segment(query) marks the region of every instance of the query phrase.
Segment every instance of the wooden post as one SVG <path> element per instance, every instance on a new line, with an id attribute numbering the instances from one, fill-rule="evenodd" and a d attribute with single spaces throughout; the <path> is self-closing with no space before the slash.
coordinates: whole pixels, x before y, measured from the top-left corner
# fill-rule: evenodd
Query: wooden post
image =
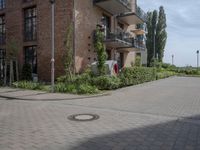
<path id="1" fill-rule="evenodd" d="M 19 80 L 19 71 L 18 62 L 17 59 L 15 65 L 16 63 L 16 79 L 18 83 Z"/>
<path id="2" fill-rule="evenodd" d="M 14 79 L 13 68 L 14 70 L 13 65 L 13 60 L 10 60 L 10 78 L 9 85 L 11 86 Z"/>
<path id="3" fill-rule="evenodd" d="M 7 59 L 5 59 L 5 63 L 4 74 L 4 86 L 6 86 L 7 82 Z"/>

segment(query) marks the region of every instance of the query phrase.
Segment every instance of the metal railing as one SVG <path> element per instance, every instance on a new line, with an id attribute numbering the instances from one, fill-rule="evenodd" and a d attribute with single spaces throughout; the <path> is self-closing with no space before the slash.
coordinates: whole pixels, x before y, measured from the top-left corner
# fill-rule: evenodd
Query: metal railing
<path id="1" fill-rule="evenodd" d="M 136 27 L 136 29 L 145 30 L 146 32 L 146 25 L 144 24 L 137 24 Z"/>
<path id="2" fill-rule="evenodd" d="M 129 9 L 131 9 L 131 5 L 130 0 L 115 0 L 117 1 L 121 3 L 121 4 L 125 6 Z M 105 0 L 93 0 L 94 3 L 103 2 L 105 2 Z"/>
<path id="3" fill-rule="evenodd" d="M 132 35 L 131 34 L 127 32 L 122 31 L 122 30 L 118 28 L 113 32 L 109 32 L 111 31 L 107 30 L 105 36 L 105 40 L 118 40 L 123 42 L 128 45 L 133 46 L 134 42 L 134 38 L 130 36 Z"/>
<path id="4" fill-rule="evenodd" d="M 146 22 L 147 18 L 147 14 L 138 6 L 136 8 L 136 12 L 135 12 L 137 15 L 139 17 L 144 21 Z"/>
<path id="5" fill-rule="evenodd" d="M 139 49 L 144 50 L 146 49 L 146 44 L 144 40 L 139 39 L 135 39 L 135 41 L 134 46 Z"/>

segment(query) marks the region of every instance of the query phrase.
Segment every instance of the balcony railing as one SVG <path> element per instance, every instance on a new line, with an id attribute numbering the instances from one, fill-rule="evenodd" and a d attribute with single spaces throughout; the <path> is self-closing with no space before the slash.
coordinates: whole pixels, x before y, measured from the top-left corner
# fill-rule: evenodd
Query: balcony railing
<path id="1" fill-rule="evenodd" d="M 141 18 L 145 23 L 147 19 L 147 14 L 138 6 L 137 5 L 136 10 L 135 12 L 137 16 Z"/>
<path id="2" fill-rule="evenodd" d="M 137 24 L 136 27 L 136 29 L 145 30 L 146 30 L 146 28 L 145 24 Z"/>
<path id="3" fill-rule="evenodd" d="M 93 0 L 94 4 L 109 12 L 113 14 L 118 14 L 128 12 L 132 11 L 131 10 L 131 2 L 130 4 L 129 0 Z"/>
<path id="4" fill-rule="evenodd" d="M 134 50 L 132 51 L 136 50 L 144 50 L 146 46 L 145 45 L 144 41 L 141 40 L 136 38 L 136 39 L 133 37 L 132 36 L 129 32 L 125 32 L 122 30 L 118 28 L 114 31 L 116 32 L 110 32 L 107 30 L 105 34 L 105 44 L 106 42 L 108 46 L 118 49 L 126 49 L 126 48 Z"/>
<path id="5" fill-rule="evenodd" d="M 147 20 L 147 16 L 145 12 L 139 7 L 137 6 L 134 12 L 130 12 L 132 11 L 128 12 L 122 13 L 118 15 L 117 14 L 117 18 L 126 23 L 130 25 L 135 24 L 142 24 L 146 22 Z"/>

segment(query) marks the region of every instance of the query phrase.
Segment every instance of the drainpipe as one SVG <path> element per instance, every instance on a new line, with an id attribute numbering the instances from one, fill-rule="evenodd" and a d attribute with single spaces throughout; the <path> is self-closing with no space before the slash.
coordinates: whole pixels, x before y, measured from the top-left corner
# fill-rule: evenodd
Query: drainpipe
<path id="1" fill-rule="evenodd" d="M 51 39 L 52 37 L 51 42 L 51 49 L 52 47 L 51 52 L 51 58 L 52 56 L 51 61 L 51 92 L 54 93 L 54 89 L 55 83 L 54 84 L 55 80 L 55 0 L 49 0 L 49 1 L 51 4 Z"/>
<path id="2" fill-rule="evenodd" d="M 73 71 L 75 75 L 76 71 L 76 53 L 75 40 L 76 33 L 75 32 L 75 0 L 73 0 L 73 15 L 72 13 L 73 17 L 72 15 L 73 29 L 73 58 L 74 56 L 73 62 L 74 60 L 73 65 Z"/>

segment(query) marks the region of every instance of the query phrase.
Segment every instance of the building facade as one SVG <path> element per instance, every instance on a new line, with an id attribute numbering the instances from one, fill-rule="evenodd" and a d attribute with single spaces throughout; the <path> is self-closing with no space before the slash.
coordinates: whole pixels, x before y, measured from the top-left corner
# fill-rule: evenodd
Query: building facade
<path id="1" fill-rule="evenodd" d="M 66 40 L 66 33 L 70 25 L 73 27 L 73 48 L 74 68 L 77 73 L 82 72 L 88 65 L 97 60 L 97 55 L 93 45 L 94 37 L 94 32 L 97 25 L 103 26 L 105 31 L 105 43 L 108 59 L 113 59 L 118 61 L 120 67 L 130 66 L 134 64 L 135 55 L 140 55 L 142 58 L 142 63 L 146 64 L 145 32 L 145 28 L 143 24 L 145 23 L 145 13 L 137 5 L 136 0 L 55 0 L 55 71 L 56 77 L 64 74 L 64 67 L 63 56 L 66 50 L 65 42 Z M 24 63 L 29 63 L 32 68 L 33 75 L 38 77 L 39 80 L 49 81 L 51 76 L 51 5 L 49 0 L 0 0 L 0 78 L 5 77 L 5 69 L 6 59 L 8 57 L 13 46 L 17 49 L 16 57 L 19 62 L 19 70 L 21 70 Z"/>

